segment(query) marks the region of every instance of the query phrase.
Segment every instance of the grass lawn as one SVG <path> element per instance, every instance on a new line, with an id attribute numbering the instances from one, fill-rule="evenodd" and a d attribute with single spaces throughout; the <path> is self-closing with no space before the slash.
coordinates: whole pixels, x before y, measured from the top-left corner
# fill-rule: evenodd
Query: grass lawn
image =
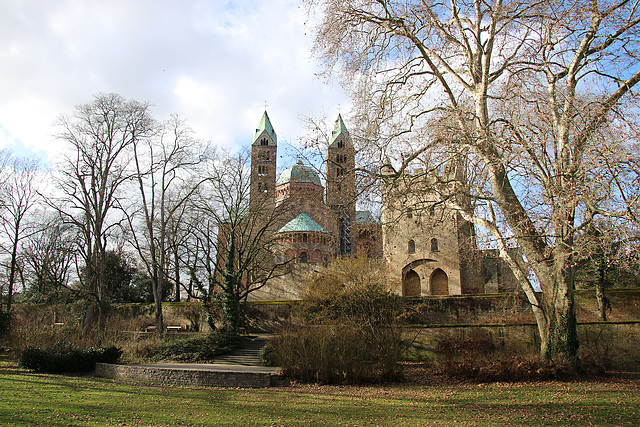
<path id="1" fill-rule="evenodd" d="M 310 425 L 335 426 L 419 426 L 442 425 L 488 426 L 511 425 L 608 425 L 640 425 L 640 380 L 619 380 L 506 384 L 473 384 L 430 386 L 408 386 L 403 385 L 360 387 L 319 386 L 307 385 L 255 390 L 237 389 L 185 388 L 130 384 L 100 378 L 38 374 L 0 365 L 0 425 L 23 426 L 208 426 L 287 426 Z"/>

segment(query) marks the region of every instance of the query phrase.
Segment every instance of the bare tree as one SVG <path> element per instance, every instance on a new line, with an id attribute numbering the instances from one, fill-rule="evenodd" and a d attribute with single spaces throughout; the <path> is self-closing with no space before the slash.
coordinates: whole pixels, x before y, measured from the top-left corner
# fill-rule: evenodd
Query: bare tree
<path id="1" fill-rule="evenodd" d="M 577 363 L 577 335 L 573 292 L 577 233 L 600 215 L 636 220 L 638 197 L 638 157 L 634 89 L 640 78 L 637 52 L 640 11 L 634 1 L 575 0 L 569 3 L 549 1 L 480 1 L 308 0 L 321 14 L 316 34 L 316 48 L 330 71 L 339 68 L 348 87 L 353 88 L 356 122 L 361 124 L 362 141 L 383 162 L 388 156 L 391 176 L 400 177 L 407 168 L 422 162 L 428 174 L 446 183 L 437 165 L 438 159 L 429 155 L 434 150 L 451 157 L 465 154 L 479 181 L 459 183 L 459 191 L 465 191 L 477 208 L 470 211 L 450 197 L 437 201 L 459 211 L 463 217 L 488 233 L 519 281 L 533 308 L 541 339 L 542 358 L 565 358 Z M 514 257 L 508 247 L 518 245 L 524 257 Z M 534 292 L 538 283 L 543 294 Z"/>
<path id="2" fill-rule="evenodd" d="M 18 270 L 19 243 L 33 231 L 26 220 L 29 213 L 36 205 L 39 198 L 38 191 L 38 179 L 41 175 L 42 169 L 40 161 L 34 158 L 11 157 L 0 171 L 2 175 L 2 182 L 0 199 L 2 204 L 2 214 L 0 221 L 3 233 L 2 248 L 9 256 L 8 268 L 8 291 L 6 307 L 7 312 L 11 311 L 15 283 Z"/>
<path id="3" fill-rule="evenodd" d="M 31 220 L 38 223 L 37 231 L 28 236 L 22 243 L 21 256 L 24 263 L 24 277 L 29 286 L 28 293 L 30 297 L 30 301 L 54 305 L 60 302 L 64 295 L 72 293 L 69 285 L 75 256 L 75 231 L 71 225 L 63 223 L 58 214 L 47 213 L 37 216 Z M 54 323 L 56 313 L 54 310 Z"/>
<path id="4" fill-rule="evenodd" d="M 162 295 L 165 283 L 171 276 L 168 270 L 171 255 L 170 238 L 184 206 L 203 180 L 199 167 L 208 156 L 208 148 L 192 138 L 191 131 L 181 119 L 173 115 L 164 125 L 158 138 L 135 141 L 133 145 L 135 169 L 135 178 L 138 188 L 139 204 L 132 209 L 125 209 L 133 243 L 151 279 L 155 310 L 155 319 L 156 329 L 160 334 L 164 329 L 162 306 Z M 136 224 L 136 212 L 142 215 L 142 224 Z"/>
<path id="5" fill-rule="evenodd" d="M 58 184 L 64 196 L 58 203 L 50 202 L 68 222 L 76 226 L 80 233 L 80 253 L 85 265 L 85 274 L 80 275 L 84 287 L 90 295 L 85 321 L 85 328 L 92 324 L 97 311 L 104 302 L 105 278 L 105 259 L 110 237 L 120 219 L 115 214 L 123 184 L 132 177 L 130 166 L 134 143 L 150 137 L 155 133 L 155 123 L 149 113 L 149 104 L 129 101 L 118 94 L 97 94 L 92 102 L 77 106 L 72 115 L 64 115 L 57 121 L 61 130 L 57 137 L 68 144 L 68 152 L 60 169 Z"/>
<path id="6" fill-rule="evenodd" d="M 221 308 L 224 328 L 233 333 L 237 333 L 241 321 L 240 304 L 251 293 L 266 286 L 269 280 L 284 273 L 288 261 L 277 257 L 272 236 L 278 225 L 282 225 L 286 210 L 284 206 L 277 208 L 266 194 L 249 203 L 251 179 L 248 153 L 235 156 L 223 155 L 211 162 L 208 174 L 209 179 L 198 190 L 198 198 L 193 199 L 190 254 L 192 278 L 200 290 L 198 297 L 205 301 L 205 306 L 211 307 L 214 302 Z"/>

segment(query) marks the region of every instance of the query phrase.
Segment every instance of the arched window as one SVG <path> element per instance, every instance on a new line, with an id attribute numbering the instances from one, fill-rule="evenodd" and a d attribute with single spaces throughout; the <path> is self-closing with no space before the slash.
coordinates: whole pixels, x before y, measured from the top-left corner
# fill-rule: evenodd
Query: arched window
<path id="1" fill-rule="evenodd" d="M 266 138 L 262 138 L 260 142 L 260 145 L 263 146 L 267 146 L 268 144 L 268 140 Z"/>
<path id="2" fill-rule="evenodd" d="M 268 167 L 266 166 L 258 166 L 258 175 L 263 176 L 267 175 L 268 171 Z"/>
<path id="3" fill-rule="evenodd" d="M 307 234 L 302 234 L 302 242 L 307 242 Z"/>
<path id="4" fill-rule="evenodd" d="M 439 250 L 438 247 L 438 243 L 437 239 L 433 238 L 432 240 L 431 238 L 431 251 L 433 251 L 435 252 Z"/>
<path id="5" fill-rule="evenodd" d="M 341 177 L 344 176 L 344 169 L 340 168 L 337 168 L 336 175 L 337 177 Z"/>
<path id="6" fill-rule="evenodd" d="M 415 242 L 414 240 L 410 240 L 408 243 L 408 252 L 411 254 L 415 253 Z"/>
<path id="7" fill-rule="evenodd" d="M 413 213 L 411 208 L 409 208 L 407 212 L 407 217 L 409 218 L 413 218 Z"/>
<path id="8" fill-rule="evenodd" d="M 307 252 L 302 252 L 299 257 L 300 262 L 303 263 L 307 263 L 308 261 L 308 257 Z"/>
<path id="9" fill-rule="evenodd" d="M 337 147 L 339 148 L 343 148 L 344 144 L 342 140 L 341 140 L 337 142 Z"/>

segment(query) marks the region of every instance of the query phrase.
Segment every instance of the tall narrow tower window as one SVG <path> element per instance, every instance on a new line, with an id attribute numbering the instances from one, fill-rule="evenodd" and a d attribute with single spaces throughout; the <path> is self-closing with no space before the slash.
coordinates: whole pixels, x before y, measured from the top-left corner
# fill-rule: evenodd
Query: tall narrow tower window
<path id="1" fill-rule="evenodd" d="M 268 140 L 266 138 L 262 138 L 260 141 L 260 145 L 263 146 L 267 146 L 268 144 Z"/>
<path id="2" fill-rule="evenodd" d="M 415 242 L 414 240 L 410 240 L 408 243 L 408 252 L 411 254 L 415 253 Z"/>
<path id="3" fill-rule="evenodd" d="M 299 257 L 299 259 L 301 263 L 307 263 L 308 261 L 308 259 L 307 252 L 302 252 Z"/>
<path id="4" fill-rule="evenodd" d="M 339 177 L 345 176 L 344 175 L 344 169 L 342 168 L 337 168 L 336 172 L 336 176 Z"/>
<path id="5" fill-rule="evenodd" d="M 262 176 L 267 175 L 268 171 L 268 167 L 266 166 L 258 166 L 258 175 Z"/>
<path id="6" fill-rule="evenodd" d="M 437 239 L 433 238 L 432 240 L 431 238 L 431 251 L 437 252 L 438 250 L 438 243 Z"/>
<path id="7" fill-rule="evenodd" d="M 337 142 L 337 147 L 339 148 L 343 148 L 344 146 L 344 142 L 341 140 Z"/>

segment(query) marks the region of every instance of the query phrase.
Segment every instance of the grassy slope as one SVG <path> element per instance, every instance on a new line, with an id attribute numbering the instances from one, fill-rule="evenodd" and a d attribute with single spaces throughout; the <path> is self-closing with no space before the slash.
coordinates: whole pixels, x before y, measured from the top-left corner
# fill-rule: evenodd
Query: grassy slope
<path id="1" fill-rule="evenodd" d="M 466 385 L 362 387 L 308 386 L 254 390 L 180 388 L 130 384 L 89 377 L 74 377 L 36 374 L 0 366 L 0 425 L 24 426 L 41 425 L 80 426 L 88 425 L 109 426 L 188 426 L 214 425 L 235 426 L 257 425 L 274 426 L 319 425 L 327 426 L 346 425 L 352 426 L 480 425 L 640 425 L 640 381 L 615 381 L 605 382 Z"/>

